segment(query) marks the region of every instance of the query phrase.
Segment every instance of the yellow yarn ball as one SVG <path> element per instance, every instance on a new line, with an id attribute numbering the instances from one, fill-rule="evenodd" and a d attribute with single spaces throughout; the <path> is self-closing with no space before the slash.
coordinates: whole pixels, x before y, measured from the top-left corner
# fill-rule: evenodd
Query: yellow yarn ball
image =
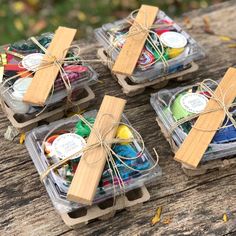
<path id="1" fill-rule="evenodd" d="M 127 126 L 123 125 L 119 125 L 119 127 L 117 129 L 116 137 L 120 139 L 132 139 L 133 137 L 133 135 L 131 131 Z M 130 143 L 131 142 L 125 142 L 120 144 L 125 145 L 126 145 Z"/>

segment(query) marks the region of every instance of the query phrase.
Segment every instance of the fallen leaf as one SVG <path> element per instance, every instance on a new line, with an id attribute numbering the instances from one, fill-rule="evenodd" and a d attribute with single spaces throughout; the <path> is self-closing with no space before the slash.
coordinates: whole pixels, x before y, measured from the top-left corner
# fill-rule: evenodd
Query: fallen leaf
<path id="1" fill-rule="evenodd" d="M 154 217 L 153 217 L 151 221 L 152 225 L 153 226 L 159 222 L 160 222 L 161 218 L 162 207 L 158 207 L 156 211 L 156 213 Z"/>
<path id="2" fill-rule="evenodd" d="M 26 135 L 24 134 L 26 133 L 21 133 L 19 141 L 20 144 L 23 144 L 25 140 Z"/>
<path id="3" fill-rule="evenodd" d="M 222 41 L 229 41 L 234 40 L 232 38 L 228 36 L 221 35 L 219 36 Z"/>
<path id="4" fill-rule="evenodd" d="M 226 222 L 228 221 L 228 217 L 226 213 L 224 213 L 223 216 L 223 221 Z"/>
<path id="5" fill-rule="evenodd" d="M 216 33 L 211 29 L 209 17 L 208 16 L 204 16 L 203 18 L 204 26 L 204 32 L 208 34 L 214 35 Z"/>
<path id="6" fill-rule="evenodd" d="M 228 44 L 228 47 L 231 48 L 236 48 L 236 43 L 232 44 Z"/>
<path id="7" fill-rule="evenodd" d="M 183 20 L 183 22 L 184 26 L 188 29 L 191 29 L 193 26 L 189 17 L 187 16 L 185 16 Z"/>
<path id="8" fill-rule="evenodd" d="M 163 224 L 170 224 L 171 222 L 171 218 L 169 216 L 167 219 L 166 217 L 163 221 Z"/>

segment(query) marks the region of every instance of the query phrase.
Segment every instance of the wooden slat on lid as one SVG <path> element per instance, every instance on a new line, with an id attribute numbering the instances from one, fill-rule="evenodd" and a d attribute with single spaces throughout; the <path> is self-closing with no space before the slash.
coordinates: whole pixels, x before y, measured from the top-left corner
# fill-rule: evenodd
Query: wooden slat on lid
<path id="1" fill-rule="evenodd" d="M 29 103 L 38 105 L 43 106 L 50 92 L 56 78 L 59 72 L 58 66 L 53 65 L 36 71 L 36 72 L 32 81 L 27 91 L 24 96 L 23 101 Z M 67 52 L 75 36 L 77 30 L 60 26 L 56 31 L 54 36 L 47 50 L 48 54 L 58 59 L 62 59 L 66 56 L 66 52 Z M 48 56 L 46 55 L 44 57 L 47 61 Z"/>
<path id="2" fill-rule="evenodd" d="M 90 150 L 83 154 L 80 161 L 73 179 L 68 192 L 67 197 L 70 201 L 72 201 L 91 205 L 93 201 L 101 176 L 105 166 L 107 154 L 103 147 L 99 146 L 97 148 Z M 90 135 L 87 141 L 87 145 L 91 145 L 97 143 L 98 141 L 95 131 L 99 132 L 102 136 L 112 127 L 114 123 L 120 122 L 121 117 L 126 103 L 126 100 L 106 95 L 104 98 L 98 113 L 94 125 L 94 130 L 92 130 Z M 111 141 L 114 137 L 116 133 L 117 127 L 115 127 L 105 136 L 105 141 Z"/>
<path id="3" fill-rule="evenodd" d="M 197 128 L 192 128 L 190 132 L 179 149 L 176 153 L 174 159 L 187 165 L 196 168 L 201 160 L 204 154 L 212 140 L 215 134 L 217 129 L 221 126 L 225 118 L 225 112 L 221 109 L 216 111 L 208 113 L 201 114 L 194 125 Z M 219 98 L 222 98 L 221 94 L 227 93 L 224 101 L 226 105 L 230 105 L 234 100 L 236 96 L 236 68 L 229 68 L 221 81 L 215 91 L 215 95 Z M 205 109 L 206 110 L 218 109 L 219 105 L 214 99 L 210 99 Z"/>
<path id="4" fill-rule="evenodd" d="M 140 31 L 139 33 L 135 34 L 136 29 L 139 28 L 138 24 L 142 25 L 143 26 L 148 29 L 148 28 L 152 26 L 158 12 L 158 8 L 153 6 L 146 5 L 142 5 L 137 15 L 133 24 L 130 28 L 128 36 L 118 56 L 112 69 L 113 72 L 116 73 L 128 75 L 132 75 L 142 51 L 145 43 L 148 36 L 148 31 Z"/>

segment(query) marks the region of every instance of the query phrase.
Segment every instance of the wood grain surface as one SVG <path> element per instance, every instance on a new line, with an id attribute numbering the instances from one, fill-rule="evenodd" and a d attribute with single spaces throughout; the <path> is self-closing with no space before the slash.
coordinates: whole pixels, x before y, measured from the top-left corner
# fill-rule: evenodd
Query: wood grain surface
<path id="1" fill-rule="evenodd" d="M 68 228 L 54 209 L 44 187 L 40 182 L 38 174 L 24 146 L 19 144 L 17 138 L 14 142 L 4 141 L 4 133 L 9 123 L 1 111 L 0 114 L 0 231 L 0 235 L 19 236 L 38 235 L 43 236 L 48 235 L 52 236 L 57 235 L 73 236 L 78 235 L 187 235 L 236 235 L 236 168 L 231 168 L 224 170 L 214 170 L 200 177 L 187 177 L 182 171 L 179 163 L 173 160 L 173 155 L 155 120 L 156 115 L 149 103 L 150 93 L 156 91 L 148 88 L 143 94 L 129 98 L 125 109 L 126 114 L 133 125 L 142 135 L 148 148 L 152 154 L 152 147 L 156 148 L 160 157 L 160 164 L 163 170 L 163 177 L 148 188 L 152 198 L 138 210 L 133 212 L 122 211 L 109 220 L 105 221 L 96 221 L 78 230 Z M 211 24 L 216 33 L 236 38 L 236 28 L 235 24 L 236 12 L 236 1 L 234 0 L 205 9 L 192 12 L 186 15 L 190 17 L 193 27 L 187 31 L 194 37 L 205 50 L 208 57 L 199 63 L 200 67 L 199 71 L 189 75 L 191 83 L 208 78 L 215 79 L 221 79 L 229 66 L 236 66 L 236 48 L 230 48 L 220 40 L 218 36 L 206 34 L 204 30 L 203 17 L 208 16 Z M 126 98 L 122 93 L 119 85 L 115 82 L 107 68 L 99 63 L 92 65 L 100 74 L 103 84 L 98 83 L 94 88 L 97 98 L 91 109 L 98 108 L 104 94 Z M 161 222 L 152 227 L 150 222 L 158 206 L 163 206 L 162 218 Z M 95 58 L 97 44 L 92 45 L 81 41 L 81 45 L 87 45 L 90 51 L 87 58 Z M 168 217 L 172 218 L 170 224 L 164 224 L 162 220 Z M 229 221 L 223 222 L 223 213 L 228 213 Z M 178 86 L 180 84 L 171 82 L 168 87 Z M 183 19 L 175 19 L 182 24 Z"/>

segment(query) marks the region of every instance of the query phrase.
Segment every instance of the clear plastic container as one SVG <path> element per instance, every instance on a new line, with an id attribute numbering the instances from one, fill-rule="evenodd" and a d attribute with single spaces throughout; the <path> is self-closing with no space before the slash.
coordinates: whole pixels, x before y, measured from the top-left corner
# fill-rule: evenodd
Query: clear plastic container
<path id="1" fill-rule="evenodd" d="M 34 129 L 26 135 L 25 144 L 37 170 L 40 175 L 49 167 L 49 159 L 42 147 L 42 143 L 46 135 L 53 129 L 53 133 L 59 130 L 70 130 L 70 133 L 74 133 L 76 124 L 80 120 L 78 116 L 75 116 L 54 122 L 48 125 L 44 125 Z M 60 184 L 65 182 L 61 179 L 62 175 L 58 174 L 59 172 L 51 171 L 43 182 L 51 199 L 54 206 L 60 213 L 69 212 L 84 206 L 75 202 L 71 202 L 66 199 L 66 196 L 69 184 Z M 125 186 L 125 192 L 151 182 L 156 180 L 161 174 L 161 170 L 158 165 L 150 171 L 139 172 L 137 171 L 132 171 L 126 167 L 122 166 L 120 162 L 116 162 L 116 165 L 119 169 L 122 175 Z M 114 196 L 114 191 L 112 183 L 112 179 L 109 173 L 109 169 L 106 165 L 94 200 L 94 204 Z M 144 170 L 155 165 L 155 161 L 145 148 L 143 155 L 138 158 L 136 163 L 139 168 Z M 97 111 L 93 110 L 84 114 L 84 118 L 96 118 Z M 140 145 L 135 141 L 131 145 L 137 154 L 141 151 Z M 115 194 L 118 195 L 121 193 L 117 180 L 115 180 Z M 127 124 L 129 124 L 127 118 L 123 115 L 122 121 Z M 112 147 L 118 149 L 120 145 Z"/>
<path id="2" fill-rule="evenodd" d="M 6 85 L 2 86 L 0 90 L 1 96 L 8 106 L 17 114 L 31 114 L 41 112 L 39 111 L 43 108 L 42 107 L 38 107 L 33 105 L 31 105 L 22 101 L 23 97 L 17 97 L 14 95 L 14 91 L 12 87 L 5 84 Z M 80 83 L 75 84 L 71 84 L 72 92 L 72 93 L 75 92 L 80 89 L 83 90 L 84 87 L 96 83 L 98 76 L 98 74 L 89 66 L 87 66 L 88 70 L 88 77 L 84 78 Z M 67 97 L 67 93 L 66 89 L 61 89 L 61 90 L 54 92 L 53 95 L 49 95 L 49 96 L 45 104 L 48 107 L 60 102 Z"/>
<path id="3" fill-rule="evenodd" d="M 167 68 L 164 67 L 163 63 L 159 61 L 154 64 L 145 70 L 141 70 L 140 68 L 136 67 L 133 74 L 130 78 L 134 83 L 142 83 L 147 80 L 151 81 L 160 77 L 162 77 L 172 73 L 175 73 L 179 71 L 184 70 L 190 67 L 190 63 L 194 61 L 198 60 L 204 57 L 205 55 L 202 48 L 197 44 L 197 42 L 178 25 L 162 11 L 158 11 L 157 19 L 165 20 L 173 23 L 171 26 L 172 30 L 181 34 L 187 39 L 187 44 L 184 49 L 182 53 L 176 57 L 167 60 L 168 64 Z M 97 39 L 101 44 L 114 62 L 117 57 L 119 53 L 119 49 L 110 50 L 111 46 L 111 39 L 113 32 L 117 29 L 123 29 L 129 27 L 126 20 L 120 20 L 113 23 L 104 24 L 101 28 L 95 29 L 95 35 Z"/>
<path id="4" fill-rule="evenodd" d="M 189 111 L 183 103 L 184 100 L 181 101 L 181 97 L 185 96 L 185 102 L 186 100 L 186 96 L 194 94 L 200 95 L 200 99 L 204 97 L 208 100 L 210 95 L 199 90 L 199 87 L 196 83 L 196 85 L 180 87 L 172 89 L 163 89 L 158 92 L 151 95 L 150 101 L 152 106 L 156 112 L 159 119 L 164 126 L 167 131 L 178 148 L 182 144 L 187 135 L 190 130 L 196 119 L 186 122 L 175 129 L 171 132 L 172 128 L 176 122 L 182 118 L 188 117 L 190 115 L 194 112 Z M 231 156 L 236 154 L 236 130 L 233 126 L 229 126 L 229 127 L 218 130 L 215 135 L 212 141 L 204 155 L 201 161 L 203 163 L 211 160 L 218 159 Z M 217 84 L 209 82 L 207 83 L 210 88 L 214 90 Z M 205 100 L 198 100 L 199 103 L 191 103 L 195 105 L 195 110 L 198 105 L 201 106 L 201 102 Z M 235 109 L 232 110 L 233 117 L 235 117 L 236 111 Z"/>
<path id="5" fill-rule="evenodd" d="M 36 46 L 28 39 L 11 44 L 2 46 L 0 49 L 3 53 L 5 49 L 9 50 L 6 52 L 9 65 L 4 66 L 4 75 L 2 84 L 0 88 L 1 97 L 12 110 L 17 114 L 31 114 L 40 112 L 42 108 L 23 102 L 23 97 L 27 87 L 24 88 L 24 92 L 22 91 L 15 90 L 15 83 L 30 79 L 34 76 L 32 74 L 25 78 L 18 77 L 8 80 L 13 76 L 14 76 L 18 73 L 22 73 L 22 71 L 28 71 L 22 66 L 24 58 L 35 53 L 41 53 L 40 49 Z M 71 57 L 71 56 L 75 56 L 74 63 L 70 62 L 64 63 L 63 67 L 68 74 L 70 82 L 72 93 L 76 91 L 81 88 L 82 89 L 86 86 L 92 85 L 97 81 L 98 75 L 90 66 L 80 62 L 80 59 L 77 55 L 77 47 L 72 47 L 69 51 L 67 55 Z M 48 107 L 60 102 L 67 97 L 68 94 L 60 74 L 59 74 L 54 84 L 53 93 L 48 98 L 45 104 Z M 47 48 L 50 44 L 53 34 L 50 33 L 46 33 L 36 38 Z M 10 51 L 17 54 L 15 55 L 17 56 L 11 55 L 8 51 Z M 17 67 L 16 71 L 14 71 L 13 67 Z M 16 55 L 20 53 L 20 58 Z"/>

